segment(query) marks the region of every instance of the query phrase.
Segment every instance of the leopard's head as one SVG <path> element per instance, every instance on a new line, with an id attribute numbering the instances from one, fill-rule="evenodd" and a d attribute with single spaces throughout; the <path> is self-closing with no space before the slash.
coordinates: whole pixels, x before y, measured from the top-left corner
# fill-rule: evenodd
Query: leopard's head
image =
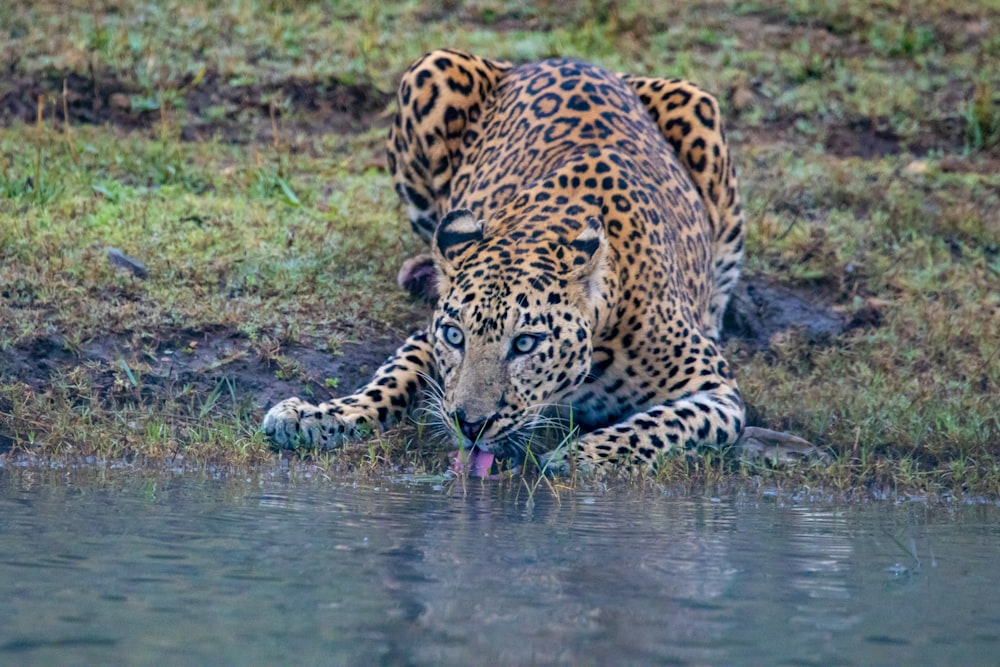
<path id="1" fill-rule="evenodd" d="M 467 210 L 457 210 L 442 218 L 432 246 L 438 274 L 438 301 L 432 323 L 434 353 L 441 380 L 440 413 L 461 446 L 503 456 L 519 454 L 535 437 L 543 410 L 559 403 L 586 379 L 593 356 L 592 334 L 602 290 L 601 284 L 606 265 L 607 243 L 602 223 L 594 216 L 579 221 L 572 230 L 565 223 L 558 227 L 567 234 L 551 233 L 545 225 L 490 235 L 492 224 L 479 221 Z"/>

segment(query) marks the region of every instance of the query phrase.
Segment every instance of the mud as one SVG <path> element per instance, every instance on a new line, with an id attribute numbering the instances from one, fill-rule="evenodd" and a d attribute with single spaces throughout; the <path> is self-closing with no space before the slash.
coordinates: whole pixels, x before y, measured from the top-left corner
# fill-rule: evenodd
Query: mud
<path id="1" fill-rule="evenodd" d="M 838 157 L 859 157 L 865 159 L 874 159 L 906 152 L 916 156 L 923 156 L 935 151 L 953 152 L 962 150 L 965 141 L 963 123 L 959 117 L 936 120 L 916 136 L 908 138 L 900 137 L 891 127 L 888 119 L 878 119 L 860 118 L 824 123 L 825 140 L 824 145 L 827 152 Z"/>
<path id="2" fill-rule="evenodd" d="M 59 337 L 39 337 L 0 352 L 0 383 L 18 382 L 28 384 L 35 392 L 44 392 L 56 381 L 64 381 L 67 373 L 83 370 L 91 388 L 101 399 L 112 402 L 120 398 L 140 398 L 146 403 L 155 405 L 184 394 L 205 398 L 223 384 L 224 390 L 220 397 L 223 405 L 235 399 L 237 403 L 248 401 L 262 408 L 293 395 L 323 400 L 348 392 L 366 382 L 370 375 L 394 350 L 399 341 L 389 337 L 358 343 L 345 343 L 338 354 L 321 352 L 307 345 L 289 344 L 282 347 L 281 355 L 305 369 L 306 378 L 291 380 L 282 378 L 279 364 L 261 356 L 251 341 L 241 332 L 219 328 L 202 331 L 160 332 L 160 342 L 151 347 L 145 343 L 136 343 L 131 336 L 112 335 L 88 342 L 75 351 L 68 350 L 66 341 Z M 137 387 L 122 387 L 126 365 L 136 379 Z M 336 388 L 327 387 L 327 378 L 337 380 Z"/>
<path id="3" fill-rule="evenodd" d="M 723 340 L 740 340 L 753 350 L 769 349 L 778 334 L 794 330 L 812 344 L 828 344 L 838 335 L 856 324 L 805 290 L 797 290 L 760 278 L 743 279 L 736 287 L 724 314 Z"/>
<path id="4" fill-rule="evenodd" d="M 29 123 L 36 122 L 40 100 L 44 122 L 83 124 L 109 124 L 127 131 L 150 129 L 165 119 L 179 126 L 181 140 L 192 141 L 215 137 L 231 143 L 272 142 L 275 124 L 282 131 L 312 134 L 361 132 L 389 122 L 378 113 L 389 104 L 392 96 L 369 85 L 347 84 L 335 79 L 321 80 L 288 79 L 265 84 L 231 85 L 218 72 L 209 70 L 197 81 L 190 75 L 168 91 L 145 91 L 112 71 L 84 73 L 52 70 L 28 73 L 13 71 L 0 71 L 0 123 L 8 124 L 16 119 Z"/>
<path id="5" fill-rule="evenodd" d="M 319 350 L 307 344 L 291 343 L 281 346 L 280 355 L 297 363 L 306 378 L 286 379 L 279 364 L 259 353 L 260 348 L 240 332 L 224 328 L 155 332 L 156 343 L 150 346 L 148 334 L 140 340 L 125 334 L 111 335 L 87 342 L 72 352 L 63 338 L 50 336 L 37 337 L 0 352 L 0 383 L 20 382 L 29 385 L 34 392 L 45 392 L 55 382 L 65 382 L 68 373 L 84 373 L 94 394 L 110 406 L 117 400 L 140 398 L 147 405 L 160 405 L 183 394 L 205 399 L 222 385 L 220 404 L 248 404 L 261 412 L 281 399 L 296 395 L 320 401 L 348 393 L 363 384 L 402 340 L 402 336 L 388 335 L 361 343 L 346 343 L 336 354 Z M 860 313 L 850 320 L 816 300 L 816 295 L 753 278 L 738 285 L 725 316 L 724 339 L 741 341 L 746 352 L 767 351 L 778 333 L 795 330 L 816 345 L 832 343 L 841 332 L 856 326 L 878 326 L 877 314 Z M 133 388 L 127 379 L 126 365 L 137 381 Z M 327 378 L 336 381 L 336 387 L 327 386 Z M 5 436 L 0 429 L 0 450 Z"/>

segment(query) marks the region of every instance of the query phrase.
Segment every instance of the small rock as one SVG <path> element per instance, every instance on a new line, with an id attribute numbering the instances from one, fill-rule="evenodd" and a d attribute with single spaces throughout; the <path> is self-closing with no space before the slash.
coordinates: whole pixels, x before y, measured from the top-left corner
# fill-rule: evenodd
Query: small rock
<path id="1" fill-rule="evenodd" d="M 112 247 L 108 247 L 107 252 L 108 260 L 116 269 L 119 273 L 129 273 L 137 278 L 144 279 L 148 278 L 148 273 L 144 265 L 139 261 L 127 255 L 119 249 Z"/>

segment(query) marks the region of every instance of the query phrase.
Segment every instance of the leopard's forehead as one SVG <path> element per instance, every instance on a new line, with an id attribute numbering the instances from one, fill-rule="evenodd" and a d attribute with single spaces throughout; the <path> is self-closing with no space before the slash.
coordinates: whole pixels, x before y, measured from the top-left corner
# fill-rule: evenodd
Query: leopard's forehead
<path id="1" fill-rule="evenodd" d="M 515 293 L 509 286 L 497 281 L 487 281 L 467 291 L 454 288 L 438 303 L 435 318 L 438 322 L 446 317 L 463 323 L 472 335 L 489 337 L 509 333 L 518 328 L 551 325 L 555 316 L 560 312 L 553 302 L 562 303 L 561 299 L 549 299 L 552 292 L 529 289 Z"/>
<path id="2" fill-rule="evenodd" d="M 568 282 L 560 276 L 560 263 L 555 257 L 555 248 L 550 244 L 534 244 L 530 246 L 509 247 L 489 245 L 475 251 L 459 268 L 437 307 L 436 320 L 443 315 L 465 323 L 473 334 L 486 335 L 492 332 L 508 331 L 514 328 L 551 323 L 553 317 L 568 300 L 564 297 Z"/>

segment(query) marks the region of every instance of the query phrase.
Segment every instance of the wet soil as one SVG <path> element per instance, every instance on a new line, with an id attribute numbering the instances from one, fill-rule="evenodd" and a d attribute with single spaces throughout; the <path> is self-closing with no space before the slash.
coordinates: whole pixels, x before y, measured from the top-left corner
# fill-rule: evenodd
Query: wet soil
<path id="1" fill-rule="evenodd" d="M 192 141 L 215 137 L 231 143 L 272 142 L 275 127 L 284 132 L 303 132 L 309 134 L 362 132 L 389 122 L 381 113 L 393 97 L 367 84 L 349 84 L 333 79 L 319 80 L 289 79 L 268 83 L 234 85 L 212 70 L 206 71 L 197 81 L 190 75 L 170 90 L 147 91 L 114 72 L 75 72 L 50 69 L 38 72 L 0 71 L 0 123 L 11 123 L 15 118 L 29 124 L 36 122 L 40 103 L 44 122 L 63 122 L 68 118 L 72 124 L 110 124 L 127 131 L 148 130 L 165 118 L 181 127 L 181 140 Z"/>
<path id="2" fill-rule="evenodd" d="M 324 400 L 350 391 L 364 383 L 375 369 L 392 353 L 399 341 L 392 337 L 378 338 L 361 343 L 345 343 L 337 354 L 323 352 L 304 344 L 283 345 L 280 355 L 299 364 L 307 377 L 293 380 L 284 379 L 279 364 L 260 355 L 252 342 L 242 332 L 218 328 L 200 331 L 160 332 L 158 343 L 151 347 L 146 343 L 136 343 L 130 335 L 112 335 L 89 341 L 74 351 L 69 350 L 65 340 L 57 336 L 39 337 L 0 352 L 0 382 L 23 382 L 39 393 L 45 391 L 55 379 L 74 369 L 85 369 L 91 386 L 98 394 L 113 399 L 119 392 L 125 364 L 137 378 L 142 398 L 152 402 L 167 400 L 182 393 L 205 397 L 223 383 L 232 387 L 238 401 L 247 399 L 263 408 L 294 395 Z M 336 388 L 327 387 L 327 378 L 337 380 Z M 231 401 L 228 389 L 222 395 Z"/>
<path id="3" fill-rule="evenodd" d="M 749 277 L 742 279 L 732 294 L 724 316 L 723 327 L 723 340 L 739 340 L 750 350 L 765 350 L 769 348 L 777 335 L 793 331 L 804 337 L 807 342 L 814 344 L 828 344 L 838 335 L 848 329 L 861 325 L 853 319 L 849 319 L 823 302 L 816 293 L 803 289 L 794 289 L 760 277 Z"/>
<path id="4" fill-rule="evenodd" d="M 961 151 L 965 141 L 963 123 L 958 116 L 935 121 L 916 137 L 902 138 L 891 127 L 888 119 L 855 118 L 839 122 L 824 122 L 824 147 L 827 152 L 838 157 L 856 157 L 871 159 L 908 152 L 916 156 L 922 156 L 934 151 Z"/>
<path id="5" fill-rule="evenodd" d="M 240 332 L 222 327 L 204 330 L 156 331 L 153 345 L 147 332 L 140 341 L 130 334 L 113 334 L 86 342 L 76 350 L 70 350 L 65 340 L 57 336 L 40 336 L 0 352 L 0 381 L 25 383 L 35 392 L 45 392 L 56 381 L 65 382 L 66 373 L 83 372 L 96 395 L 111 405 L 115 400 L 139 398 L 149 405 L 163 404 L 182 395 L 203 400 L 222 386 L 221 402 L 247 403 L 261 413 L 276 402 L 294 395 L 320 401 L 348 393 L 363 384 L 402 340 L 402 336 L 389 334 L 360 343 L 345 343 L 337 353 L 321 351 L 307 342 L 283 344 L 280 355 L 297 363 L 302 372 L 289 380 L 277 361 L 259 353 L 260 348 Z M 752 276 L 739 285 L 726 312 L 724 338 L 728 341 L 740 341 L 742 350 L 751 354 L 768 349 L 779 333 L 794 331 L 816 346 L 833 342 L 839 334 L 853 327 L 878 325 L 878 321 L 860 313 L 851 320 L 816 299 L 816 294 L 806 289 L 795 289 Z M 137 379 L 138 388 L 123 386 L 127 366 Z M 0 450 L 5 438 L 0 429 Z M 328 386 L 327 379 L 335 380 L 335 386 Z"/>

